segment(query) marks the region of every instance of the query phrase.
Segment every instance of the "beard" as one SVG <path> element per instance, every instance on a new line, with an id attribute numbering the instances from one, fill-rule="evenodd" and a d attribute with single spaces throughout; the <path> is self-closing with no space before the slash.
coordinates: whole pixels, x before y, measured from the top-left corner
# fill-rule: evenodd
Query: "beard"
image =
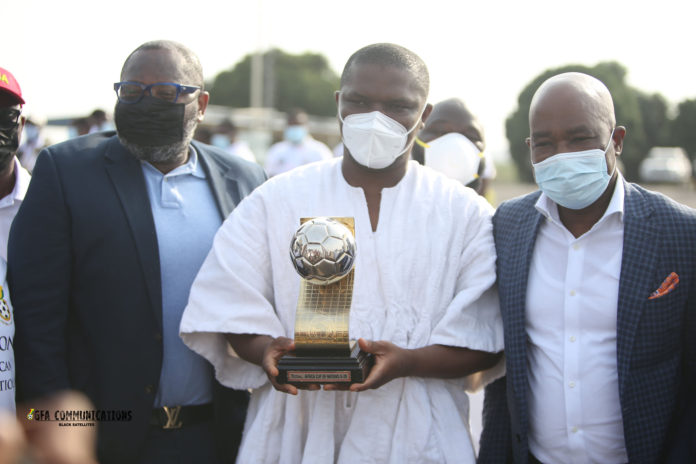
<path id="1" fill-rule="evenodd" d="M 121 144 L 129 150 L 136 159 L 154 164 L 168 164 L 176 162 L 187 157 L 189 144 L 193 138 L 198 123 L 197 119 L 198 103 L 190 105 L 185 109 L 183 127 L 183 136 L 182 140 L 163 145 L 152 146 L 139 144 L 131 142 L 122 134 L 119 131 L 118 136 Z"/>

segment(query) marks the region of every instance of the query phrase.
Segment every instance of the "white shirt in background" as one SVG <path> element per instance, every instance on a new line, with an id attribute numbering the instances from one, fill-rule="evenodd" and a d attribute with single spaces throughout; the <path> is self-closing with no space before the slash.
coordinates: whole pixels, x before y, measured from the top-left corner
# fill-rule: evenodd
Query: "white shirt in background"
<path id="1" fill-rule="evenodd" d="M 269 177 L 277 175 L 308 163 L 332 158 L 333 154 L 329 148 L 323 143 L 308 136 L 299 144 L 296 144 L 286 141 L 279 142 L 271 146 L 267 155 L 264 168 Z"/>

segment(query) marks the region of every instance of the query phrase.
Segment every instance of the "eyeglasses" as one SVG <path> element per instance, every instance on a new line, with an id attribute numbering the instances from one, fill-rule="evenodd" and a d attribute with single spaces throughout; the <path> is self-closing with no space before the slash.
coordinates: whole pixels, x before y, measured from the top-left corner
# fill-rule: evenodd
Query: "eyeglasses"
<path id="1" fill-rule="evenodd" d="M 21 111 L 11 108 L 4 108 L 0 110 L 0 129 L 9 129 L 13 128 L 18 125 Z"/>
<path id="2" fill-rule="evenodd" d="M 191 95 L 202 87 L 197 86 L 190 86 L 167 82 L 147 85 L 137 82 L 125 81 L 115 83 L 114 87 L 118 100 L 122 103 L 131 104 L 139 102 L 145 93 L 156 98 L 172 103 L 176 103 L 180 96 L 184 96 L 189 102 L 191 99 Z"/>

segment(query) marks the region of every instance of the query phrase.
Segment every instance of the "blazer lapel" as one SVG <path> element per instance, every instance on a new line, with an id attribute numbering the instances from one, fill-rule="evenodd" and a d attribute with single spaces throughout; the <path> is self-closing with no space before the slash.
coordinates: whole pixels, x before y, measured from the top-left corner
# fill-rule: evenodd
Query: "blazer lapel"
<path id="1" fill-rule="evenodd" d="M 508 317 L 508 326 L 513 328 L 505 334 L 510 337 L 506 340 L 506 357 L 511 358 L 508 364 L 517 404 L 524 405 L 519 412 L 524 417 L 520 417 L 521 425 L 525 431 L 527 427 L 526 406 L 527 374 L 527 366 L 526 349 L 527 345 L 526 322 L 526 299 L 528 280 L 535 242 L 544 216 L 535 209 L 532 202 L 531 211 L 526 211 L 521 215 L 510 251 L 512 255 L 509 260 L 510 268 L 507 272 L 508 278 L 512 284 L 509 288 Z"/>
<path id="2" fill-rule="evenodd" d="M 229 166 L 225 166 L 215 160 L 199 143 L 192 142 L 199 156 L 199 159 L 209 181 L 210 187 L 219 209 L 223 222 L 239 202 L 248 192 L 240 192 L 239 184 L 234 177 L 234 172 Z"/>
<path id="3" fill-rule="evenodd" d="M 658 230 L 650 219 L 652 208 L 639 191 L 626 182 L 624 210 L 624 234 L 622 260 L 620 276 L 617 315 L 617 357 L 619 380 L 619 393 L 623 394 L 635 338 L 636 331 L 640 317 L 652 288 L 654 272 L 658 255 Z"/>
<path id="4" fill-rule="evenodd" d="M 162 327 L 162 308 L 161 279 L 157 235 L 146 186 L 140 164 L 126 150 L 115 137 L 109 144 L 105 153 L 106 163 L 106 170 L 118 195 L 133 236 L 149 295 L 153 312 L 160 328 Z"/>

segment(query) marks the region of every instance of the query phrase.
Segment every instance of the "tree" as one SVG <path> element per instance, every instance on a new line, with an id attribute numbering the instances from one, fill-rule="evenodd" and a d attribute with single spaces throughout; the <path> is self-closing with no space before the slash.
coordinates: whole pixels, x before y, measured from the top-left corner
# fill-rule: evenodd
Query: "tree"
<path id="1" fill-rule="evenodd" d="M 570 65 L 545 71 L 534 79 L 523 89 L 518 98 L 518 108 L 506 119 L 506 134 L 510 147 L 511 156 L 517 168 L 519 178 L 524 181 L 533 182 L 533 172 L 531 167 L 529 151 L 524 141 L 529 135 L 528 113 L 532 97 L 540 85 L 551 76 L 565 72 L 581 72 L 594 76 L 605 84 L 611 93 L 614 101 L 617 125 L 626 126 L 627 132 L 621 157 L 625 169 L 624 174 L 629 180 L 638 179 L 638 166 L 656 140 L 662 141 L 662 130 L 670 126 L 666 116 L 666 103 L 660 95 L 646 95 L 631 87 L 626 82 L 626 68 L 616 62 L 602 62 L 593 67 L 581 65 Z M 649 115 L 644 122 L 644 114 Z"/>
<path id="2" fill-rule="evenodd" d="M 696 156 L 696 99 L 683 100 L 678 106 L 677 111 L 677 115 L 672 123 L 672 143 L 669 145 L 676 145 L 680 146 L 686 150 L 690 157 Z"/>
<path id="3" fill-rule="evenodd" d="M 273 49 L 264 53 L 264 106 L 286 111 L 295 107 L 304 108 L 309 114 L 329 116 L 336 115 L 334 93 L 339 87 L 340 79 L 336 72 L 331 69 L 326 58 L 322 54 L 308 53 L 293 55 L 278 49 Z M 218 74 L 209 86 L 212 104 L 236 107 L 250 107 L 250 82 L 252 54 L 247 55 L 231 69 Z"/>
<path id="4" fill-rule="evenodd" d="M 672 121 L 668 116 L 668 104 L 665 98 L 659 94 L 648 95 L 638 91 L 638 101 L 642 117 L 646 143 L 647 147 L 673 145 L 674 143 L 671 137 L 671 131 Z"/>

